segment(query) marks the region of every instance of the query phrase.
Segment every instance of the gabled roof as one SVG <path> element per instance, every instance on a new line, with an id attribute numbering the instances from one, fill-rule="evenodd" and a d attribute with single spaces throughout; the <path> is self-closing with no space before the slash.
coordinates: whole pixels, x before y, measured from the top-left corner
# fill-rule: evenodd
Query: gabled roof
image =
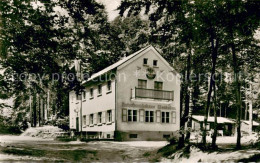
<path id="1" fill-rule="evenodd" d="M 260 124 L 258 122 L 254 121 L 253 122 L 253 126 L 260 126 Z M 250 124 L 250 121 L 241 121 L 248 125 Z"/>
<path id="2" fill-rule="evenodd" d="M 235 123 L 235 122 L 227 118 L 223 117 L 217 117 L 217 123 L 220 123 L 218 124 L 223 123 Z M 203 122 L 204 120 L 204 116 L 197 115 L 193 115 L 192 118 L 200 122 Z M 207 123 L 208 122 L 214 122 L 214 117 L 208 117 Z"/>
<path id="3" fill-rule="evenodd" d="M 128 61 L 144 51 L 149 48 L 151 48 L 156 49 L 151 45 L 150 45 L 146 47 L 126 57 L 113 64 L 102 70 L 94 74 L 89 78 L 88 79 L 88 80 L 83 81 L 83 82 L 82 84 L 88 83 L 87 82 L 92 80 L 104 74 L 105 74 L 110 71 L 118 67 Z"/>

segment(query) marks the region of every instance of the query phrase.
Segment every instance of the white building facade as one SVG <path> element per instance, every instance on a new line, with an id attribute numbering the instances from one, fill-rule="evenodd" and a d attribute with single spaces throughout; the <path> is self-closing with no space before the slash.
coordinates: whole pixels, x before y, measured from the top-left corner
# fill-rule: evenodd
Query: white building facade
<path id="1" fill-rule="evenodd" d="M 82 99 L 78 98 L 75 91 L 70 91 L 70 130 L 81 131 L 85 134 L 87 138 L 111 139 L 122 140 L 164 140 L 169 137 L 176 136 L 179 129 L 180 124 L 180 76 L 156 50 L 153 46 L 149 46 L 125 58 L 95 74 L 89 79 L 82 83 L 85 89 L 82 94 Z"/>

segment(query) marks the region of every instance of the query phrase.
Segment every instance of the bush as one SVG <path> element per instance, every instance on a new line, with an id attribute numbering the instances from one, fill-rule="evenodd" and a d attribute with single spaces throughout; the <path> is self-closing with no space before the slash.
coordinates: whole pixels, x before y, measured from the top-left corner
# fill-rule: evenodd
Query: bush
<path id="1" fill-rule="evenodd" d="M 177 144 L 178 141 L 177 141 L 175 137 L 170 137 L 172 138 L 168 138 L 167 140 L 170 144 L 171 145 Z"/>
<path id="2" fill-rule="evenodd" d="M 17 126 L 2 126 L 1 124 L 0 129 L 0 134 L 21 134 L 22 133 L 19 127 Z"/>
<path id="3" fill-rule="evenodd" d="M 57 126 L 62 129 L 66 131 L 70 130 L 69 129 L 69 119 L 70 118 L 66 117 L 63 119 L 58 119 L 56 122 Z"/>

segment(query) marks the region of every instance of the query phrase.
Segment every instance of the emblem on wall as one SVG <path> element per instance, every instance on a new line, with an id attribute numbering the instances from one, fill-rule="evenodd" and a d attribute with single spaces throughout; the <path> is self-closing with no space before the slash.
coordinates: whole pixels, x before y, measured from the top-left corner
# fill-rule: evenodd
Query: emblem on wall
<path id="1" fill-rule="evenodd" d="M 149 79 L 154 79 L 156 76 L 156 74 L 153 68 L 149 67 L 147 69 L 146 77 Z"/>

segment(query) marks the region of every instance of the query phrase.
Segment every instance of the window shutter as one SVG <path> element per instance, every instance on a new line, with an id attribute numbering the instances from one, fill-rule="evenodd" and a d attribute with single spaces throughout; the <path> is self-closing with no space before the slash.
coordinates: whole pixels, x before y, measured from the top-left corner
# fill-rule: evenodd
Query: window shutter
<path id="1" fill-rule="evenodd" d="M 162 111 L 158 110 L 156 112 L 156 122 L 159 123 L 161 122 L 161 112 Z"/>
<path id="2" fill-rule="evenodd" d="M 112 115 L 111 114 L 112 118 L 112 122 L 115 122 L 115 110 L 113 109 L 111 113 Z"/>
<path id="3" fill-rule="evenodd" d="M 106 111 L 103 111 L 102 114 L 102 123 L 106 123 Z"/>
<path id="4" fill-rule="evenodd" d="M 88 127 L 89 123 L 89 115 L 86 115 L 86 124 Z"/>
<path id="5" fill-rule="evenodd" d="M 176 121 L 176 112 L 174 111 L 173 110 L 171 116 L 172 114 L 172 123 L 174 123 L 175 125 Z"/>
<path id="6" fill-rule="evenodd" d="M 125 122 L 127 121 L 127 109 L 123 108 L 122 111 L 122 121 Z"/>
<path id="7" fill-rule="evenodd" d="M 140 116 L 139 114 L 139 120 L 140 122 L 144 122 L 144 111 L 145 110 L 141 109 L 139 111 Z"/>
<path id="8" fill-rule="evenodd" d="M 94 121 L 93 119 L 95 125 L 96 123 L 97 125 L 97 113 L 95 113 L 94 116 Z"/>

